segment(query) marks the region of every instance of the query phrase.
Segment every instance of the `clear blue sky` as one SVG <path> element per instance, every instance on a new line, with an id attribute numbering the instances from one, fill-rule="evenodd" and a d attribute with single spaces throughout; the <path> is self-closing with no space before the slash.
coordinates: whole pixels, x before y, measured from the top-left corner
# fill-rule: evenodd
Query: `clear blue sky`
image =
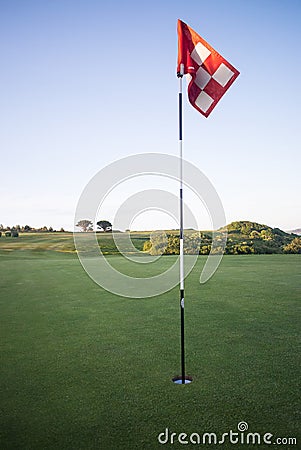
<path id="1" fill-rule="evenodd" d="M 74 212 L 78 198 L 85 185 L 96 172 L 114 160 L 140 152 L 162 152 L 177 155 L 177 101 L 178 81 L 175 74 L 177 51 L 176 23 L 178 18 L 186 22 L 240 70 L 241 74 L 207 120 L 186 103 L 184 110 L 185 129 L 184 156 L 202 170 L 213 183 L 223 202 L 228 222 L 235 220 L 251 220 L 288 230 L 301 226 L 300 85 L 301 4 L 299 0 L 217 0 L 213 2 L 198 0 L 184 1 L 172 0 L 133 1 L 69 0 L 0 0 L 1 109 L 0 223 L 72 228 Z M 149 214 L 138 225 L 149 229 Z"/>

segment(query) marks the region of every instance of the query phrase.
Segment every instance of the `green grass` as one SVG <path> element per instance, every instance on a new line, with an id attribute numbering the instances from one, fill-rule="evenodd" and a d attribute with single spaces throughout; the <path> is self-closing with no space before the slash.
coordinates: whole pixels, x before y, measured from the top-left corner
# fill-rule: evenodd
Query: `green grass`
<path id="1" fill-rule="evenodd" d="M 156 437 L 168 427 L 172 432 L 215 432 L 221 434 L 231 429 L 236 431 L 238 421 L 247 421 L 251 432 L 272 433 L 276 437 L 298 437 L 300 418 L 300 255 L 226 256 L 214 278 L 202 287 L 197 280 L 205 258 L 201 257 L 186 282 L 186 351 L 187 373 L 195 379 L 190 386 L 176 386 L 170 380 L 180 370 L 179 341 L 179 309 L 177 288 L 156 298 L 135 300 L 117 297 L 99 288 L 85 273 L 74 255 L 67 253 L 19 250 L 3 251 L 0 259 L 1 313 L 1 449 L 49 449 L 153 450 L 161 448 Z M 174 444 L 163 448 L 195 448 L 199 446 Z M 298 448 L 298 446 L 256 446 L 252 448 Z M 126 263 L 120 256 L 114 256 L 116 264 L 126 268 Z M 251 448 L 248 446 L 226 444 L 220 448 Z M 173 256 L 160 259 L 162 268 Z M 142 265 L 137 265 L 137 274 L 142 274 Z M 199 448 L 215 448 L 208 445 Z"/>

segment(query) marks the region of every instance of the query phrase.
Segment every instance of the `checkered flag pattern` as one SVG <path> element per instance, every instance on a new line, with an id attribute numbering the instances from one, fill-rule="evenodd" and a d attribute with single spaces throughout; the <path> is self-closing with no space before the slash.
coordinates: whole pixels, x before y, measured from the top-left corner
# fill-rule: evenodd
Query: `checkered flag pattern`
<path id="1" fill-rule="evenodd" d="M 178 64 L 177 68 L 178 76 L 186 75 L 188 83 L 188 98 L 193 107 L 207 118 L 211 112 L 228 89 L 239 75 L 239 71 L 236 69 L 215 50 L 202 38 L 184 22 L 178 20 Z"/>

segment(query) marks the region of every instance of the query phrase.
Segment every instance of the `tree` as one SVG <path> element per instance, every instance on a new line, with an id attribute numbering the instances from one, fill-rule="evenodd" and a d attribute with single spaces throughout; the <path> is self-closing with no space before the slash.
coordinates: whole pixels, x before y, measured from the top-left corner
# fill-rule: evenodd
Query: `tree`
<path id="1" fill-rule="evenodd" d="M 78 227 L 84 232 L 90 231 L 92 229 L 92 225 L 93 225 L 91 221 L 87 219 L 82 219 L 84 220 L 80 220 L 76 225 Z"/>
<path id="2" fill-rule="evenodd" d="M 284 246 L 283 250 L 285 254 L 286 253 L 301 254 L 301 238 L 297 237 L 293 239 L 292 242 Z"/>
<path id="3" fill-rule="evenodd" d="M 97 226 L 101 231 L 106 232 L 112 231 L 112 225 L 109 221 L 105 220 L 101 220 L 97 222 Z"/>

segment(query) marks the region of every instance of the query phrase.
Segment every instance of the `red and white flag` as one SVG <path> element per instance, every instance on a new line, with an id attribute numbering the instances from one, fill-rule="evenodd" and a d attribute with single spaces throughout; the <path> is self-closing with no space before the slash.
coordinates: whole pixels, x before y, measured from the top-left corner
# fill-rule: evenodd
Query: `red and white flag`
<path id="1" fill-rule="evenodd" d="M 187 75 L 188 83 L 188 94 L 189 100 L 193 107 L 207 118 L 211 112 L 228 89 L 239 75 L 239 71 L 236 69 L 215 50 L 201 37 L 195 31 L 182 21 L 178 19 L 178 61 L 177 70 L 178 76 Z"/>

